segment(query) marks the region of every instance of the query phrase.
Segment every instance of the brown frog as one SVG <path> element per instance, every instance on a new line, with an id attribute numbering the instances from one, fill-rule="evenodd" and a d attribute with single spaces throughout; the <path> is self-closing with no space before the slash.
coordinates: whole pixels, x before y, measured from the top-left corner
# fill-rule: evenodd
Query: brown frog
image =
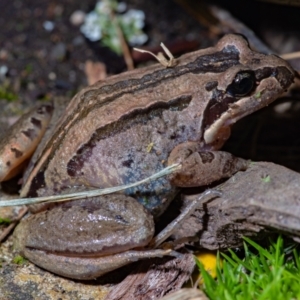
<path id="1" fill-rule="evenodd" d="M 95 278 L 121 266 L 139 259 L 169 254 L 168 250 L 156 249 L 146 249 L 154 234 L 154 221 L 168 206 L 180 188 L 206 185 L 216 180 L 229 177 L 236 172 L 247 167 L 247 161 L 234 157 L 229 153 L 218 151 L 229 137 L 231 125 L 241 118 L 269 104 L 290 86 L 294 78 L 294 71 L 285 61 L 274 55 L 266 55 L 252 51 L 243 37 L 238 35 L 227 35 L 214 47 L 187 54 L 177 59 L 175 66 L 168 68 L 158 65 L 136 70 L 112 77 L 84 89 L 73 98 L 50 136 L 38 147 L 24 176 L 21 196 L 34 197 L 79 191 L 92 188 L 104 188 L 134 182 L 147 177 L 175 162 L 181 162 L 182 168 L 169 176 L 150 183 L 126 190 L 123 194 L 116 194 L 95 199 L 70 202 L 44 210 L 22 221 L 15 232 L 18 247 L 23 255 L 36 264 L 50 271 L 70 278 L 85 279 Z M 38 134 L 34 131 L 44 127 L 39 117 L 30 116 L 28 129 L 15 130 L 2 147 L 2 158 L 0 162 L 0 177 L 6 179 L 25 155 L 25 150 L 10 142 L 18 133 L 33 141 Z M 50 115 L 52 108 L 48 105 L 38 109 L 45 115 Z M 16 127 L 22 127 L 22 119 Z"/>

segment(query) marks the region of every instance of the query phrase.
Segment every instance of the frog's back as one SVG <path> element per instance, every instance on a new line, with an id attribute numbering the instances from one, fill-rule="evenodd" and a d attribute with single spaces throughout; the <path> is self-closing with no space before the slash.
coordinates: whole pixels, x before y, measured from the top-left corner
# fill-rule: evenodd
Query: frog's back
<path id="1" fill-rule="evenodd" d="M 266 105 L 288 86 L 292 80 L 293 75 L 287 64 L 279 58 L 256 53 L 249 49 L 246 41 L 238 36 L 230 35 L 222 39 L 217 46 L 186 55 L 178 59 L 178 64 L 171 68 L 156 66 L 114 76 L 83 90 L 74 97 L 49 141 L 41 152 L 40 157 L 35 163 L 32 171 L 28 173 L 22 192 L 22 196 L 50 195 L 60 193 L 74 187 L 81 189 L 91 187 L 103 188 L 137 181 L 151 175 L 165 167 L 167 158 L 174 147 L 189 140 L 199 142 L 200 147 L 209 147 L 213 150 L 218 150 L 229 136 L 221 137 L 219 132 L 240 118 Z M 152 204 L 152 198 L 155 206 L 162 202 L 168 202 L 175 191 L 166 179 L 161 179 L 147 186 L 128 191 L 142 201 Z M 227 87 L 234 82 L 236 74 L 241 71 L 247 73 L 264 83 L 260 100 L 254 99 L 252 94 L 237 98 L 227 93 Z"/>
<path id="2" fill-rule="evenodd" d="M 200 126 L 203 111 L 206 104 L 203 100 L 203 86 L 207 80 L 217 80 L 220 72 L 238 64 L 238 52 L 218 51 L 218 56 L 214 47 L 181 57 L 176 66 L 171 68 L 165 68 L 161 66 L 150 67 L 147 71 L 143 69 L 110 78 L 103 82 L 87 88 L 76 95 L 67 108 L 66 113 L 58 125 L 56 130 L 43 150 L 32 171 L 28 173 L 22 194 L 32 196 L 58 193 L 70 187 L 79 185 L 103 187 L 130 182 L 149 176 L 165 166 L 166 160 L 171 150 L 178 144 L 187 140 L 199 140 L 201 135 Z M 207 70 L 211 70 L 211 76 L 207 75 Z M 161 184 L 163 190 L 165 184 Z"/>

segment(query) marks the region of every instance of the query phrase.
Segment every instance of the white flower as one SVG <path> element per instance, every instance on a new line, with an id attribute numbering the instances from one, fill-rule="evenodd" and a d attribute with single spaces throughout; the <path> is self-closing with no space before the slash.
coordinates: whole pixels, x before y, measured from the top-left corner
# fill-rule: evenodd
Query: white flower
<path id="1" fill-rule="evenodd" d="M 118 5 L 117 1 L 109 0 L 98 1 L 95 7 L 95 10 L 86 15 L 84 23 L 80 28 L 81 32 L 90 40 L 94 42 L 102 39 L 103 44 L 117 52 L 121 52 L 120 42 L 116 34 L 116 30 L 114 29 L 114 25 L 111 21 L 110 17 L 112 12 L 111 10 L 115 10 L 118 12 L 123 12 L 126 8 L 126 4 L 121 1 Z M 124 33 L 124 34 L 130 45 L 140 45 L 146 43 L 148 36 L 141 31 L 144 26 L 145 15 L 143 11 L 134 9 L 130 9 L 125 13 L 117 16 Z"/>
<path id="2" fill-rule="evenodd" d="M 93 11 L 86 15 L 86 17 L 84 23 L 80 28 L 81 32 L 89 39 L 92 41 L 97 41 L 101 39 L 102 35 L 101 26 L 100 27 L 99 17 L 98 13 L 95 11 Z"/>
<path id="3" fill-rule="evenodd" d="M 111 12 L 111 8 L 109 2 L 110 1 L 101 1 L 97 2 L 97 3 L 95 7 L 95 11 L 99 14 L 110 14 Z"/>
<path id="4" fill-rule="evenodd" d="M 144 23 L 145 15 L 143 11 L 134 9 L 130 9 L 123 15 L 122 16 L 122 22 L 125 24 L 129 24 L 133 22 L 135 27 L 140 29 L 144 27 Z"/>
<path id="5" fill-rule="evenodd" d="M 129 37 L 129 41 L 130 45 L 134 45 L 132 46 L 138 45 L 142 45 L 148 40 L 148 36 L 146 34 L 142 33 L 138 35 L 134 35 Z"/>

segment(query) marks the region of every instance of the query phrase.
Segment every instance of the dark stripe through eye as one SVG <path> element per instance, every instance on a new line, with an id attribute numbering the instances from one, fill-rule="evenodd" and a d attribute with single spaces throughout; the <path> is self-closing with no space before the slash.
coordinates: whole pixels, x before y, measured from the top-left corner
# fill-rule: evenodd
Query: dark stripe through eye
<path id="1" fill-rule="evenodd" d="M 213 91 L 212 98 L 206 108 L 204 114 L 202 125 L 202 127 L 204 130 L 214 123 L 224 112 L 228 110 L 230 104 L 235 103 L 243 97 L 252 93 L 256 86 L 256 77 L 254 72 L 250 70 L 238 72 L 233 80 L 227 88 L 225 92 L 216 88 Z"/>

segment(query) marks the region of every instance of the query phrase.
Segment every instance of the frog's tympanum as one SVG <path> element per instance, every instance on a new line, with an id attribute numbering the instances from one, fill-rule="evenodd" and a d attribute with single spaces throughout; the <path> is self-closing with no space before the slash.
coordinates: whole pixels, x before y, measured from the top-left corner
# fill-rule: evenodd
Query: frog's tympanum
<path id="1" fill-rule="evenodd" d="M 290 86 L 294 78 L 294 72 L 288 64 L 277 56 L 260 54 L 252 51 L 243 37 L 236 35 L 227 35 L 214 47 L 187 54 L 179 58 L 175 66 L 168 68 L 158 65 L 136 70 L 112 77 L 84 89 L 73 98 L 50 136 L 40 143 L 24 175 L 21 196 L 33 197 L 80 191 L 93 188 L 103 188 L 136 182 L 149 176 L 175 162 L 182 162 L 182 169 L 169 176 L 141 186 L 127 190 L 122 194 L 116 194 L 94 199 L 69 202 L 39 212 L 22 221 L 15 232 L 17 246 L 22 254 L 36 264 L 54 273 L 76 279 L 91 279 L 136 260 L 167 254 L 167 250 L 146 248 L 154 235 L 154 221 L 168 206 L 181 187 L 192 187 L 206 185 L 222 178 L 226 178 L 247 167 L 247 161 L 234 157 L 229 153 L 218 151 L 229 137 L 231 125 L 243 117 L 269 104 Z M 17 169 L 33 151 L 31 144 L 37 144 L 45 125 L 43 120 L 51 115 L 52 105 L 43 105 L 25 121 L 21 120 L 5 140 L 0 151 L 0 179 L 5 180 L 15 174 Z"/>

